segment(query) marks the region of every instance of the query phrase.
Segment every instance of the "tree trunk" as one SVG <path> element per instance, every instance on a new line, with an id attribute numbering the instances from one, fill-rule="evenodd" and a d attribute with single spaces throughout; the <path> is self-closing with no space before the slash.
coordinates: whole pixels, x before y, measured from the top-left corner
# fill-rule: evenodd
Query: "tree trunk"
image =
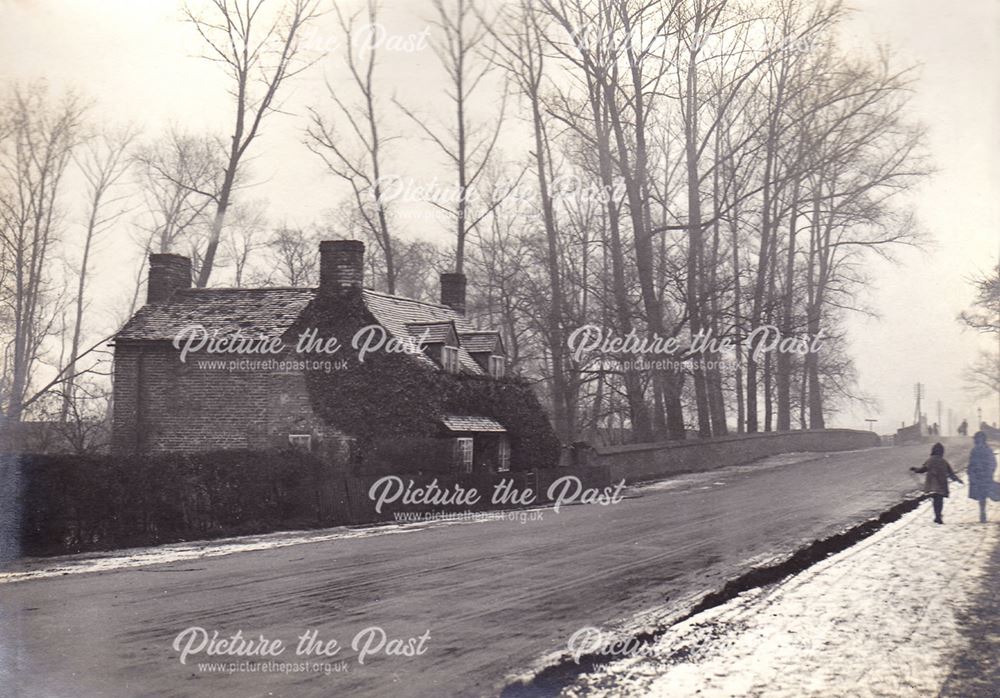
<path id="1" fill-rule="evenodd" d="M 565 443 L 571 443 L 575 438 L 575 426 L 569 403 L 569 389 L 566 378 L 563 332 L 563 295 L 559 263 L 559 242 L 548 179 L 548 167 L 546 159 L 547 146 L 539 100 L 535 94 L 532 99 L 532 110 L 536 167 L 546 233 L 546 263 L 551 295 L 548 317 L 547 337 L 552 364 L 552 388 L 553 412 L 556 432 Z"/>
<path id="2" fill-rule="evenodd" d="M 598 145 L 599 173 L 602 187 L 609 195 L 605 197 L 612 268 L 612 283 L 617 330 L 623 337 L 633 330 L 625 273 L 625 261 L 620 226 L 620 210 L 616 200 L 610 194 L 614 189 L 614 181 L 610 137 L 607 120 L 607 111 L 603 103 L 603 95 L 596 85 L 590 82 L 590 104 L 595 126 L 595 137 Z M 639 373 L 633 368 L 627 368 L 624 372 L 624 381 L 634 439 L 639 442 L 650 442 L 654 438 L 651 417 Z"/>
<path id="3" fill-rule="evenodd" d="M 792 190 L 792 209 L 790 214 L 788 243 L 782 304 L 780 329 L 783 337 L 789 336 L 794 332 L 793 311 L 795 272 L 796 242 L 798 211 L 798 201 L 800 182 L 795 180 Z M 777 431 L 791 430 L 792 355 L 787 352 L 779 352 L 776 358 L 777 420 Z"/>
<path id="4" fill-rule="evenodd" d="M 700 287 L 702 283 L 703 234 L 701 218 L 700 179 L 698 160 L 698 90 L 696 62 L 696 51 L 692 51 L 689 57 L 687 73 L 687 93 L 685 141 L 687 171 L 688 235 L 689 241 L 687 259 L 686 297 L 690 329 L 692 340 L 705 332 L 702 320 Z M 693 378 L 699 436 L 706 438 L 712 435 L 710 408 L 704 367 L 705 353 L 701 352 L 693 356 Z"/>

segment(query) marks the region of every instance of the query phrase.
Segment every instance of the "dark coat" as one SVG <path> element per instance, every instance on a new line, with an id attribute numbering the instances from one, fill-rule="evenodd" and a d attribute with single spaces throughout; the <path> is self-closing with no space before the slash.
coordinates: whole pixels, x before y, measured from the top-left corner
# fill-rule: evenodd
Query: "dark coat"
<path id="1" fill-rule="evenodd" d="M 984 442 L 975 446 L 970 453 L 968 469 L 969 495 L 971 499 L 980 500 L 990 498 L 994 473 L 997 467 L 996 458 L 992 451 Z"/>
<path id="2" fill-rule="evenodd" d="M 925 493 L 941 495 L 945 497 L 949 497 L 949 480 L 960 480 L 949 463 L 942 456 L 931 456 L 921 467 L 912 469 L 917 473 L 926 473 L 924 489 Z"/>

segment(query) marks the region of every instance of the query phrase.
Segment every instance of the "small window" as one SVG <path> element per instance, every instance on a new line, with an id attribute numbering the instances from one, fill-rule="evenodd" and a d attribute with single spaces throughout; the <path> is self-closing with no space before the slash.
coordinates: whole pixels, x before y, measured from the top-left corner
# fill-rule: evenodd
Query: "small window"
<path id="1" fill-rule="evenodd" d="M 311 434 L 289 434 L 288 438 L 289 442 L 294 448 L 306 451 L 311 451 Z"/>
<path id="2" fill-rule="evenodd" d="M 473 469 L 473 454 L 474 450 L 472 437 L 461 437 L 455 439 L 455 460 L 457 469 L 463 473 L 471 473 Z"/>
<path id="3" fill-rule="evenodd" d="M 510 445 L 508 439 L 505 437 L 501 437 L 498 443 L 498 472 L 506 472 L 510 470 Z"/>
<path id="4" fill-rule="evenodd" d="M 503 378 L 505 374 L 506 363 L 504 357 L 492 355 L 489 360 L 490 374 L 495 378 Z"/>
<path id="5" fill-rule="evenodd" d="M 456 347 L 444 346 L 442 347 L 441 360 L 443 369 L 447 372 L 452 373 L 457 373 L 459 366 L 458 350 Z"/>

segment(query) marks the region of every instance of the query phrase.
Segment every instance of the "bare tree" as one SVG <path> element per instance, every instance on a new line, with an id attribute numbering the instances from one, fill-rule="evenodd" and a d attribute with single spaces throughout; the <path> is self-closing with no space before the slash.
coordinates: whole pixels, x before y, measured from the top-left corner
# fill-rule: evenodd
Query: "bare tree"
<path id="1" fill-rule="evenodd" d="M 275 263 L 272 267 L 272 273 L 267 275 L 263 281 L 263 285 L 274 285 L 303 287 L 315 285 L 318 281 L 318 247 L 316 236 L 301 228 L 284 226 L 275 230 L 266 244 Z"/>
<path id="2" fill-rule="evenodd" d="M 312 151 L 321 157 L 330 172 L 349 184 L 357 214 L 377 244 L 385 264 L 387 289 L 391 294 L 395 292 L 397 274 L 394 251 L 394 239 L 391 233 L 389 212 L 384 189 L 382 159 L 386 144 L 392 139 L 384 135 L 381 129 L 375 79 L 377 57 L 375 41 L 366 48 L 364 57 L 355 55 L 357 33 L 365 30 L 357 24 L 361 11 L 349 16 L 343 14 L 339 6 L 335 6 L 336 17 L 347 48 L 345 58 L 351 81 L 360 98 L 359 106 L 339 97 L 340 90 L 327 82 L 328 93 L 337 109 L 337 117 L 332 120 L 323 116 L 317 108 L 310 108 L 310 125 L 307 131 L 307 144 Z M 368 0 L 366 8 L 369 31 L 378 24 L 378 4 L 373 0 Z M 337 121 L 349 135 L 346 139 L 335 127 Z M 360 153 L 352 152 L 350 141 L 355 141 L 360 147 Z"/>
<path id="3" fill-rule="evenodd" d="M 137 132 L 129 126 L 114 132 L 102 133 L 91 139 L 84 145 L 75 160 L 85 182 L 87 201 L 87 208 L 80 262 L 77 272 L 77 282 L 72 333 L 68 357 L 65 383 L 62 390 L 63 396 L 62 421 L 71 413 L 77 380 L 77 357 L 80 352 L 85 310 L 88 305 L 86 297 L 88 275 L 92 255 L 95 247 L 110 230 L 117 225 L 126 210 L 127 193 L 121 192 L 119 186 L 131 167 L 129 150 Z"/>
<path id="4" fill-rule="evenodd" d="M 222 181 L 218 193 L 200 192 L 213 200 L 215 210 L 196 283 L 200 287 L 206 286 L 212 273 L 225 222 L 241 163 L 250 146 L 260 133 L 261 125 L 266 116 L 279 109 L 276 99 L 281 86 L 312 64 L 303 60 L 299 40 L 303 27 L 318 16 L 319 0 L 289 0 L 280 3 L 273 19 L 268 22 L 264 15 L 276 4 L 268 0 L 210 0 L 207 11 L 201 14 L 186 6 L 184 15 L 194 27 L 207 46 L 205 58 L 221 65 L 231 81 L 230 93 L 235 101 L 234 123 L 226 153 Z"/>
<path id="5" fill-rule="evenodd" d="M 959 320 L 968 327 L 982 333 L 996 335 L 997 349 L 995 354 L 989 351 L 982 351 L 975 362 L 966 369 L 964 376 L 968 384 L 976 394 L 985 397 L 995 393 L 1000 401 L 1000 262 L 991 271 L 974 277 L 971 281 L 976 293 L 973 303 L 973 308 L 960 314 Z"/>
<path id="6" fill-rule="evenodd" d="M 821 137 L 814 148 L 819 158 L 808 197 L 811 203 L 811 225 L 805 288 L 806 331 L 811 339 L 819 335 L 826 312 L 839 309 L 860 309 L 854 298 L 857 289 L 866 282 L 862 266 L 867 255 L 874 254 L 890 260 L 895 246 L 919 244 L 922 234 L 911 212 L 888 205 L 893 198 L 906 191 L 931 171 L 922 152 L 923 130 L 905 121 L 911 71 L 895 71 L 884 60 L 876 64 L 849 65 L 838 70 L 842 95 L 827 114 Z M 824 428 L 825 422 L 819 364 L 813 353 L 805 356 L 809 385 L 810 428 Z"/>
<path id="7" fill-rule="evenodd" d="M 609 160 L 624 192 L 623 202 L 615 207 L 631 230 L 635 270 L 645 317 L 647 339 L 674 337 L 678 328 L 667 317 L 655 267 L 654 230 L 651 218 L 651 137 L 653 118 L 663 93 L 661 83 L 669 64 L 664 55 L 667 43 L 658 40 L 667 32 L 678 3 L 636 5 L 622 0 L 604 0 L 594 3 L 577 0 L 543 0 L 542 5 L 570 39 L 551 42 L 553 48 L 581 74 L 580 80 L 592 105 L 593 123 L 605 126 L 596 130 L 598 152 Z M 653 371 L 653 404 L 651 429 L 642 422 L 633 424 L 643 438 L 684 438 L 684 418 L 681 397 L 683 377 L 675 368 Z M 569 126 L 578 121 L 572 110 L 572 100 L 567 99 L 563 117 Z M 586 128 L 576 128 L 577 133 L 586 134 Z M 611 193 L 605 174 L 602 178 Z"/>
<path id="8" fill-rule="evenodd" d="M 975 297 L 973 301 L 973 308 L 962 312 L 959 317 L 960 321 L 968 327 L 977 331 L 990 334 L 1000 334 L 1000 262 L 988 273 L 984 273 L 972 278 L 971 283 L 975 291 Z"/>
<path id="9" fill-rule="evenodd" d="M 232 209 L 224 230 L 223 243 L 225 266 L 232 266 L 232 283 L 234 287 L 241 287 L 247 281 L 253 267 L 252 259 L 258 251 L 268 248 L 267 242 L 264 237 L 267 226 L 267 202 L 262 200 L 237 204 Z"/>
<path id="10" fill-rule="evenodd" d="M 137 244 L 141 246 L 143 253 L 134 271 L 132 289 L 128 304 L 122 313 L 122 321 L 132 316 L 140 304 L 141 293 L 146 279 L 146 259 L 150 253 L 186 252 L 196 265 L 202 256 L 198 247 L 205 244 L 210 223 L 210 208 L 221 187 L 223 164 L 218 145 L 213 138 L 194 136 L 172 127 L 165 136 L 136 148 L 133 155 L 138 186 L 143 202 L 143 212 L 135 221 Z"/>
<path id="11" fill-rule="evenodd" d="M 56 385 L 43 395 L 33 409 L 41 418 L 32 431 L 38 436 L 21 445 L 26 451 L 43 452 L 67 452 L 79 455 L 95 454 L 106 451 L 110 447 L 111 426 L 109 420 L 109 407 L 111 402 L 112 392 L 108 383 L 99 379 L 79 380 L 74 389 L 74 398 L 67 403 L 62 386 Z"/>
<path id="12" fill-rule="evenodd" d="M 545 19 L 528 0 L 522 0 L 519 5 L 509 10 L 495 28 L 480 17 L 480 25 L 489 32 L 495 44 L 492 60 L 507 73 L 528 104 L 533 137 L 531 152 L 536 179 L 541 221 L 545 237 L 544 267 L 547 273 L 547 316 L 543 325 L 551 368 L 553 415 L 557 433 L 568 442 L 575 437 L 575 403 L 569 385 L 565 339 L 565 304 L 560 265 L 561 246 L 552 186 L 554 168 L 551 159 L 551 144 L 542 92 L 545 73 Z M 446 33 L 451 60 L 449 74 L 454 82 L 459 121 L 456 133 L 457 157 L 453 158 L 458 170 L 462 200 L 469 180 L 465 143 L 464 102 L 468 95 L 460 98 L 465 78 L 459 68 L 464 66 L 465 55 L 470 50 L 463 44 L 461 23 L 453 21 Z M 465 234 L 465 202 L 460 200 L 456 213 L 459 226 L 456 269 L 462 270 Z M 492 141 L 485 152 L 482 165 L 486 163 L 493 146 Z M 473 183 L 483 171 L 481 165 L 470 178 Z M 439 6 L 443 24 L 449 15 Z M 495 206 L 490 206 L 483 215 L 494 213 Z M 493 237 L 497 232 L 495 219 Z"/>
<path id="13" fill-rule="evenodd" d="M 480 318 L 485 326 L 500 328 L 512 373 L 527 374 L 534 357 L 530 349 L 534 333 L 529 324 L 532 302 L 538 300 L 527 282 L 529 275 L 528 267 L 532 259 L 530 233 L 524 232 L 524 221 L 502 206 L 489 217 L 490 226 L 484 226 L 475 232 L 475 244 L 471 247 L 467 263 L 471 270 L 470 283 L 475 290 L 469 310 L 470 314 Z"/>
<path id="14" fill-rule="evenodd" d="M 1000 361 L 996 352 L 981 351 L 974 362 L 965 369 L 963 377 L 973 394 L 979 397 L 989 397 L 1000 392 Z"/>
<path id="15" fill-rule="evenodd" d="M 147 213 L 144 220 L 137 225 L 143 232 L 143 244 L 148 251 L 163 253 L 176 251 L 180 248 L 193 245 L 192 233 L 207 227 L 206 214 L 212 202 L 219 196 L 224 165 L 217 144 L 213 139 L 195 136 L 173 129 L 163 138 L 138 148 L 134 154 L 138 173 L 138 181 Z"/>
<path id="16" fill-rule="evenodd" d="M 62 223 L 60 207 L 62 180 L 80 138 L 85 106 L 77 96 L 70 94 L 57 101 L 50 97 L 44 85 L 37 84 L 26 88 L 14 86 L 4 98 L 5 137 L 0 142 L 0 230 L 2 237 L 4 270 L 0 301 L 11 316 L 10 336 L 4 338 L 4 370 L 1 396 L 4 416 L 11 421 L 20 421 L 26 402 L 26 397 L 43 344 L 52 331 L 55 312 L 51 283 L 51 264 L 53 251 Z"/>
<path id="17" fill-rule="evenodd" d="M 398 101 L 394 100 L 407 117 L 440 149 L 455 172 L 457 188 L 454 209 L 442 202 L 431 203 L 455 218 L 456 227 L 455 272 L 463 274 L 467 236 L 503 199 L 496 190 L 490 192 L 481 211 L 472 211 L 470 205 L 477 184 L 489 165 L 502 127 L 507 98 L 506 91 L 501 97 L 497 119 L 491 124 L 476 124 L 469 114 L 478 89 L 490 73 L 493 63 L 489 60 L 490 48 L 486 45 L 491 37 L 490 20 L 485 18 L 473 0 L 432 0 L 435 16 L 433 22 L 442 38 L 435 45 L 435 51 L 448 78 L 447 96 L 454 115 L 453 126 L 443 129 L 434 127 L 428 118 L 418 115 Z M 494 99 L 490 105 L 496 109 Z"/>

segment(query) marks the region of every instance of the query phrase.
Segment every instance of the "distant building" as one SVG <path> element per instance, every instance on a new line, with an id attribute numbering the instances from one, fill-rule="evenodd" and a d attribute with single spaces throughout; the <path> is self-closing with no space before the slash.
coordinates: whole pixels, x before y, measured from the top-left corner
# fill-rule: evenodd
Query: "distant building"
<path id="1" fill-rule="evenodd" d="M 980 425 L 979 430 L 986 434 L 988 441 L 995 445 L 1000 443 L 1000 430 L 994 426 L 990 425 L 983 421 Z"/>
<path id="2" fill-rule="evenodd" d="M 911 443 L 919 443 L 923 441 L 925 437 L 930 435 L 930 431 L 928 427 L 925 415 L 920 415 L 918 422 L 912 425 L 902 427 L 897 429 L 894 441 L 896 445 Z"/>
<path id="3" fill-rule="evenodd" d="M 459 274 L 441 274 L 441 304 L 428 303 L 363 288 L 364 245 L 359 240 L 321 242 L 319 288 L 191 288 L 191 260 L 175 254 L 151 254 L 147 302 L 114 338 L 115 367 L 112 446 L 117 453 L 302 448 L 359 472 L 450 468 L 467 472 L 544 466 L 559 446 L 531 388 L 506 376 L 507 361 L 501 336 L 497 331 L 476 329 L 465 317 L 466 278 Z M 178 334 L 200 326 L 207 337 L 282 338 L 286 350 L 279 354 L 191 352 L 182 363 Z M 409 350 L 401 353 L 374 352 L 361 361 L 350 341 L 363 327 Z M 296 353 L 293 348 L 304 332 L 336 336 L 344 346 L 336 354 Z M 325 367 L 291 365 L 295 362 L 326 362 Z"/>

